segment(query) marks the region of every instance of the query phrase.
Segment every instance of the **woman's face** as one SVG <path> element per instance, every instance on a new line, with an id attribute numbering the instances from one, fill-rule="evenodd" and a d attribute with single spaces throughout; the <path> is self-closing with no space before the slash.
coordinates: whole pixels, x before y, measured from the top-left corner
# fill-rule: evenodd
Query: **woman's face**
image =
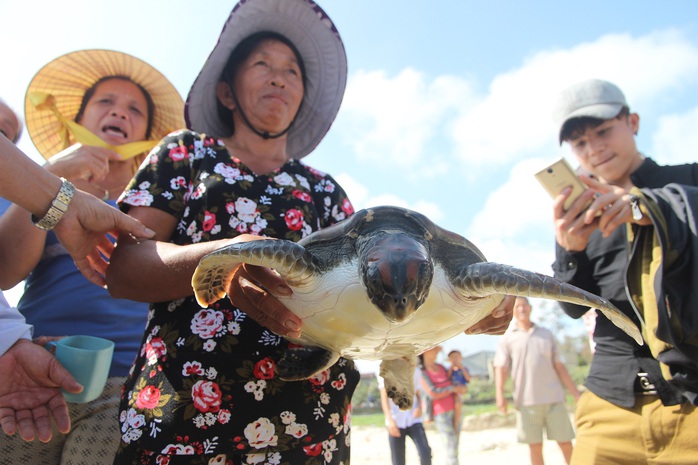
<path id="1" fill-rule="evenodd" d="M 20 128 L 18 119 L 15 113 L 4 103 L 0 102 L 0 132 L 11 141 L 15 142 L 14 141 L 18 134 Z"/>
<path id="2" fill-rule="evenodd" d="M 259 130 L 274 133 L 282 132 L 291 124 L 297 113 L 303 98 L 303 79 L 299 65 L 295 55 L 289 47 L 281 42 L 271 39 L 261 42 L 245 61 L 241 63 L 233 79 L 233 90 L 243 111 L 253 126 Z"/>
<path id="3" fill-rule="evenodd" d="M 87 103 L 79 123 L 97 135 L 106 142 L 112 145 L 121 145 L 129 142 L 138 141 L 146 139 L 148 119 L 148 108 L 146 99 L 139 87 L 134 83 L 124 79 L 116 78 L 103 81 L 97 87 L 93 95 Z"/>

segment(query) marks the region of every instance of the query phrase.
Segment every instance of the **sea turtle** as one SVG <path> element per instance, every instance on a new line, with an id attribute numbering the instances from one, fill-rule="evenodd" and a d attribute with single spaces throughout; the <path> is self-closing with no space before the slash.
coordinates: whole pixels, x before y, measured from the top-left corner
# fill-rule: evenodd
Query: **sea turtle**
<path id="1" fill-rule="evenodd" d="M 288 350 L 277 364 L 277 374 L 284 380 L 306 379 L 331 366 L 342 356 L 353 359 L 382 360 L 380 371 L 388 394 L 401 409 L 411 408 L 414 393 L 413 376 L 417 355 L 462 332 L 490 314 L 506 294 L 566 301 L 599 309 L 612 321 L 642 345 L 641 333 L 631 320 L 606 300 L 548 276 L 487 261 L 481 252 L 465 238 L 438 226 L 421 213 L 393 206 L 382 206 L 362 210 L 343 222 L 311 234 L 296 243 L 285 240 L 262 240 L 235 244 L 216 250 L 201 259 L 191 280 L 199 304 L 205 307 L 225 296 L 234 270 L 241 262 L 273 268 L 284 278 L 293 291 L 291 296 L 277 298 L 303 320 L 301 337 L 290 340 L 303 346 Z"/>

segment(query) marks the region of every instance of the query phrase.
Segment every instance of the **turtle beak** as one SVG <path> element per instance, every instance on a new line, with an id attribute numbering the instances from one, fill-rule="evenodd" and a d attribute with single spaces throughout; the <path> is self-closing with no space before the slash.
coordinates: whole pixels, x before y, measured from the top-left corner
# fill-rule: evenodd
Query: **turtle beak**
<path id="1" fill-rule="evenodd" d="M 376 243 L 367 255 L 366 270 L 363 274 L 368 295 L 372 303 L 381 310 L 384 315 L 390 322 L 397 323 L 403 322 L 412 317 L 414 313 L 426 300 L 434 272 L 433 265 L 424 246 L 408 236 L 399 235 L 395 236 L 391 235 Z"/>

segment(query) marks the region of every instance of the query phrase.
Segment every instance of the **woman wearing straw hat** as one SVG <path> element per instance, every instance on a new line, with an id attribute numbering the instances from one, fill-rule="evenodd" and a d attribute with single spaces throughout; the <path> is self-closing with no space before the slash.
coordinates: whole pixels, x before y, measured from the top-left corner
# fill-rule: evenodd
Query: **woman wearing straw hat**
<path id="1" fill-rule="evenodd" d="M 48 160 L 44 169 L 64 179 L 61 190 L 69 191 L 73 186 L 113 204 L 151 147 L 169 132 L 183 126 L 183 101 L 171 83 L 153 67 L 130 55 L 109 50 L 82 50 L 59 57 L 42 68 L 28 86 L 25 111 L 27 130 L 39 152 Z M 57 337 L 78 334 L 93 335 L 113 340 L 116 345 L 107 385 L 99 399 L 83 404 L 71 404 L 72 432 L 67 436 L 56 434 L 48 444 L 24 443 L 18 438 L 1 439 L 4 455 L 13 463 L 101 463 L 115 452 L 118 442 L 117 418 L 120 390 L 140 344 L 140 338 L 147 316 L 147 304 L 112 298 L 106 289 L 92 284 L 82 275 L 51 229 L 51 217 L 37 218 L 18 206 L 0 200 L 0 274 L 3 288 L 9 288 L 26 278 L 24 293 L 17 307 L 33 326 L 35 336 Z"/>
<path id="2" fill-rule="evenodd" d="M 224 299 L 203 310 L 196 302 L 190 283 L 200 257 L 230 243 L 267 236 L 295 240 L 349 217 L 354 211 L 345 193 L 329 175 L 310 168 L 300 160 L 317 146 L 328 130 L 339 109 L 346 82 L 346 57 L 341 40 L 326 13 L 309 0 L 249 0 L 236 4 L 215 47 L 189 92 L 185 115 L 192 130 L 170 135 L 149 156 L 120 199 L 122 208 L 157 232 L 155 239 L 137 242 L 121 236 L 106 275 L 112 295 L 153 302 L 140 354 L 127 381 L 120 410 L 122 440 L 115 463 L 230 463 L 349 464 L 350 399 L 359 377 L 352 361 L 344 359 L 308 381 L 284 382 L 275 375 L 275 365 L 288 342 L 276 335 L 299 331 L 297 319 L 286 330 L 252 321 L 242 293 L 231 289 L 232 300 Z M 235 287 L 261 281 L 246 274 L 246 281 L 235 280 Z M 270 286 L 274 293 L 290 291 Z M 274 301 L 268 294 L 262 301 Z"/>

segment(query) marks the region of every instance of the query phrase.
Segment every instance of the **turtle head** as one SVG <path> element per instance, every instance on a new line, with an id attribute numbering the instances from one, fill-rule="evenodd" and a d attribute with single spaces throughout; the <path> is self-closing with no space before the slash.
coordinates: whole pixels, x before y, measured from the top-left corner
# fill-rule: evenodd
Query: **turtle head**
<path id="1" fill-rule="evenodd" d="M 427 298 L 433 277 L 434 269 L 427 247 L 419 241 L 409 235 L 396 233 L 386 233 L 381 235 L 364 248 L 360 262 L 362 279 L 369 298 L 374 305 L 379 308 L 387 319 L 392 322 L 400 322 L 408 320 Z"/>

